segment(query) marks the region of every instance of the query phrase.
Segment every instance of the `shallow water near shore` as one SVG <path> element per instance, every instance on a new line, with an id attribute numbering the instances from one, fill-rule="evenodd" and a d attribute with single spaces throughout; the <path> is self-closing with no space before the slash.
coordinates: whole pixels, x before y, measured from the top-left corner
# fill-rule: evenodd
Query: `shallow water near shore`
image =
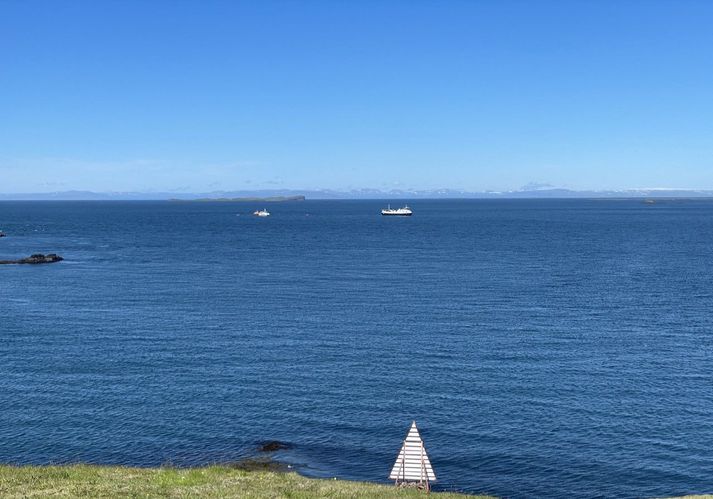
<path id="1" fill-rule="evenodd" d="M 255 205 L 248 203 L 94 202 L 0 202 L 0 259 L 16 259 L 35 253 L 57 253 L 67 260 L 46 266 L 0 266 L 0 462 L 19 464 L 81 462 L 150 466 L 165 463 L 188 465 L 236 461 L 253 454 L 260 441 L 276 439 L 292 445 L 273 454 L 311 476 L 385 482 L 412 418 L 418 422 L 442 490 L 454 489 L 512 497 L 649 497 L 713 491 L 713 201 L 564 200 L 428 201 L 413 201 L 413 218 L 380 217 L 381 201 L 312 201 Z M 264 206 L 273 214 L 266 219 L 249 215 Z"/>

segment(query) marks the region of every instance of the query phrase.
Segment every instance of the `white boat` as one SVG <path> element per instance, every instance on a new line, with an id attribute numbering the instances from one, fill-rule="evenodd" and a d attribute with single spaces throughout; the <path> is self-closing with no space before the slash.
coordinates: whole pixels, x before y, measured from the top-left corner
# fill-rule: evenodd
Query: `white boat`
<path id="1" fill-rule="evenodd" d="M 389 204 L 387 209 L 382 209 L 380 213 L 384 216 L 412 216 L 412 210 L 406 204 L 404 207 L 396 209 L 392 209 Z"/>
<path id="2" fill-rule="evenodd" d="M 253 215 L 260 217 L 265 217 L 270 216 L 270 213 L 265 209 L 261 210 L 259 210 L 254 212 Z"/>

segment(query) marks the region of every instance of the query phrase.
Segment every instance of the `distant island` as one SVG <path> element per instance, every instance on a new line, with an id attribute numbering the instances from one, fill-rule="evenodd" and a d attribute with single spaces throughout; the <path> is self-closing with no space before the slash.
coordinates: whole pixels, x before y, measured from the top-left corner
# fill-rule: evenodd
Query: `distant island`
<path id="1" fill-rule="evenodd" d="M 336 190 L 324 189 L 301 190 L 285 189 L 273 189 L 182 193 L 172 192 L 108 192 L 70 191 L 35 193 L 0 193 L 0 201 L 170 201 L 235 202 L 271 202 L 313 200 L 386 200 L 390 201 L 401 199 L 412 201 L 418 199 L 667 199 L 713 199 L 713 190 L 699 189 L 678 189 L 656 188 L 612 190 L 573 190 L 564 188 L 529 186 L 517 190 L 503 191 L 482 191 L 478 192 L 454 189 L 393 189 L 389 190 L 369 189 Z"/>
<path id="2" fill-rule="evenodd" d="M 211 198 L 185 199 L 168 199 L 172 202 L 183 202 L 181 203 L 190 202 L 280 202 L 301 201 L 305 201 L 305 195 L 295 195 L 293 196 L 282 196 L 260 197 L 243 197 L 229 198 L 225 197 Z"/>

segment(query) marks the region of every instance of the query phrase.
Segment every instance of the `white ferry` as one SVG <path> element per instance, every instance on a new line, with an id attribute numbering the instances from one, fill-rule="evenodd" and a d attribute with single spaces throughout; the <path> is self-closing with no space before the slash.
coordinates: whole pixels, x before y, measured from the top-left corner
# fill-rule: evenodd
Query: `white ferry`
<path id="1" fill-rule="evenodd" d="M 387 209 L 382 209 L 380 213 L 384 216 L 412 216 L 412 210 L 406 204 L 404 207 L 396 209 L 392 209 L 389 204 Z"/>
<path id="2" fill-rule="evenodd" d="M 270 213 L 265 209 L 261 210 L 259 210 L 254 212 L 253 215 L 260 217 L 265 217 L 270 216 Z"/>

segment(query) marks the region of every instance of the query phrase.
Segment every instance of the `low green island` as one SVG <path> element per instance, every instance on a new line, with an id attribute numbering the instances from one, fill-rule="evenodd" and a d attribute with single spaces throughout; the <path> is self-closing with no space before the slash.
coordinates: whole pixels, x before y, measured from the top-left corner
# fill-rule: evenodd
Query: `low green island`
<path id="1" fill-rule="evenodd" d="M 139 468 L 116 466 L 99 466 L 82 464 L 54 466 L 0 466 L 0 497 L 7 498 L 45 497 L 72 498 L 86 497 L 97 498 L 131 497 L 158 498 L 166 497 L 175 498 L 199 497 L 204 498 L 374 498 L 408 498 L 427 497 L 424 492 L 411 488 L 396 488 L 392 485 L 386 485 L 330 479 L 317 479 L 307 478 L 293 472 L 276 471 L 269 466 L 263 468 L 238 464 L 232 465 L 220 465 L 192 468 Z M 488 498 L 486 496 L 471 496 L 454 493 L 431 493 L 440 499 Z"/>
<path id="2" fill-rule="evenodd" d="M 267 202 L 271 203 L 278 202 L 284 202 L 305 201 L 305 195 L 297 195 L 295 196 L 283 196 L 261 197 L 249 197 L 227 198 L 209 198 L 187 199 L 169 199 L 170 202 L 190 203 L 203 202 L 222 202 L 226 203 L 241 202 Z"/>

